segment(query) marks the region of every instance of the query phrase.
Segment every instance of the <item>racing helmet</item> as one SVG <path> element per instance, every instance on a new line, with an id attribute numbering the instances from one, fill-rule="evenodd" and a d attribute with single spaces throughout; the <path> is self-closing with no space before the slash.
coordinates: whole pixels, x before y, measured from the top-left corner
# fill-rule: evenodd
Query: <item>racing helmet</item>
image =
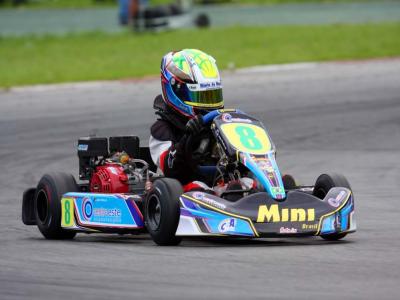
<path id="1" fill-rule="evenodd" d="M 179 114 L 190 118 L 200 113 L 211 110 L 223 108 L 224 104 L 223 100 L 221 80 L 215 59 L 211 56 L 197 49 L 184 49 L 179 51 L 167 53 L 163 58 L 161 64 L 161 80 L 163 99 L 167 105 Z"/>

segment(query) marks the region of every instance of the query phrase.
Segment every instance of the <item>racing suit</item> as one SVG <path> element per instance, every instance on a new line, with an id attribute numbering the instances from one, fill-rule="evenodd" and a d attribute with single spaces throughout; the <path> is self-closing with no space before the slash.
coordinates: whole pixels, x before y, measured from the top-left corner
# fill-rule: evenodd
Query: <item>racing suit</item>
<path id="1" fill-rule="evenodd" d="M 154 162 L 161 170 L 165 176 L 175 178 L 181 182 L 185 189 L 189 188 L 196 178 L 188 164 L 194 162 L 186 162 L 185 151 L 186 140 L 185 127 L 188 119 L 173 112 L 164 102 L 161 95 L 160 95 L 155 98 L 154 104 L 155 112 L 158 117 L 157 121 L 151 126 L 151 135 L 149 141 L 149 145 L 151 156 Z M 190 185 L 186 188 L 184 187 Z"/>
<path id="2" fill-rule="evenodd" d="M 153 161 L 161 170 L 166 177 L 170 177 L 179 180 L 183 187 L 184 192 L 196 190 L 200 190 L 220 194 L 229 187 L 226 183 L 214 189 L 210 188 L 207 184 L 199 180 L 200 175 L 193 172 L 193 166 L 197 165 L 195 161 L 188 161 L 185 154 L 187 137 L 185 133 L 186 126 L 188 119 L 173 112 L 164 102 L 160 94 L 154 101 L 155 114 L 159 117 L 155 123 L 151 126 L 151 134 L 149 142 L 150 153 Z M 242 178 L 240 181 L 235 183 L 237 188 L 237 183 L 242 188 L 247 188 L 254 187 L 255 181 L 249 178 Z"/>

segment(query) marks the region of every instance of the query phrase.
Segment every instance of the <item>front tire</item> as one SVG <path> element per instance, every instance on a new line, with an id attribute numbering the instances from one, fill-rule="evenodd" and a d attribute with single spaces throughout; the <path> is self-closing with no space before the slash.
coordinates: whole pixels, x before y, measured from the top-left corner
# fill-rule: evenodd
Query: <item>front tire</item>
<path id="1" fill-rule="evenodd" d="M 50 173 L 43 176 L 39 182 L 36 191 L 34 201 L 36 223 L 40 231 L 46 239 L 72 239 L 77 233 L 73 231 L 65 230 L 61 227 L 61 199 L 62 195 L 68 192 L 78 192 L 79 189 L 73 176 L 71 174 L 59 173 Z"/>
<path id="2" fill-rule="evenodd" d="M 176 231 L 179 223 L 180 213 L 179 197 L 184 193 L 181 185 L 177 180 L 169 178 L 162 178 L 155 181 L 152 189 L 148 194 L 146 198 L 144 214 L 146 227 L 152 238 L 155 243 L 162 246 L 177 245 L 182 241 L 180 237 L 175 236 Z"/>
<path id="3" fill-rule="evenodd" d="M 282 180 L 285 190 L 289 190 L 296 189 L 298 185 L 297 184 L 295 179 L 292 175 L 288 174 L 286 174 L 282 176 Z"/>
<path id="4" fill-rule="evenodd" d="M 342 187 L 347 188 L 351 190 L 351 187 L 345 176 L 338 174 L 323 174 L 318 177 L 314 186 L 313 195 L 321 199 L 325 198 L 331 188 L 336 187 Z M 326 240 L 333 241 L 339 240 L 345 237 L 348 233 L 332 233 L 334 234 L 321 235 L 322 238 Z"/>

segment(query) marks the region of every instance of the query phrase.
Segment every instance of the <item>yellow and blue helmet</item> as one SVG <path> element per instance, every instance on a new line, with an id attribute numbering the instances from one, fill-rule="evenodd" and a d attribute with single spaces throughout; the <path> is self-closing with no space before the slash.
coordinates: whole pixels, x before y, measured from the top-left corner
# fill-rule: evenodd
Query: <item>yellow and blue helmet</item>
<path id="1" fill-rule="evenodd" d="M 211 56 L 199 50 L 193 49 L 183 49 L 182 51 L 170 52 L 163 57 L 161 64 L 161 81 L 163 98 L 167 105 L 179 113 L 188 117 L 192 117 L 199 113 L 199 112 L 223 108 L 224 104 L 222 92 L 221 78 L 216 63 L 215 59 Z"/>

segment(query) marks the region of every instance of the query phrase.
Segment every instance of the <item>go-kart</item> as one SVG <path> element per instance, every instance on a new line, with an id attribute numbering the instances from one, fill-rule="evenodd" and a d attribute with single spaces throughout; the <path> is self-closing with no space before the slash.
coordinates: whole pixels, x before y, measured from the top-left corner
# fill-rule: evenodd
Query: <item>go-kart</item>
<path id="1" fill-rule="evenodd" d="M 239 185 L 232 189 L 227 189 L 218 195 L 209 191 L 194 191 L 183 193 L 180 183 L 173 179 L 163 178 L 156 180 L 146 198 L 144 210 L 146 226 L 154 241 L 160 245 L 178 244 L 183 236 L 230 236 L 255 238 L 260 237 L 298 236 L 317 235 L 327 240 L 337 240 L 356 230 L 354 215 L 354 198 L 349 184 L 344 176 L 336 174 L 323 174 L 319 176 L 314 186 L 297 186 L 293 177 L 289 175 L 282 177 L 275 159 L 275 147 L 262 123 L 256 119 L 238 110 L 215 110 L 204 116 L 203 121 L 210 129 L 213 135 L 207 135 L 201 140 L 197 149 L 185 153 L 193 153 L 197 156 L 214 157 L 218 160 L 216 165 L 198 167 L 197 171 L 201 174 L 207 174 L 213 178 L 213 187 L 218 182 L 234 182 L 243 177 L 251 177 L 257 182 L 256 186 L 245 190 Z M 195 143 L 188 137 L 186 145 L 190 147 Z M 186 161 L 190 162 L 192 158 L 187 156 Z"/>
<path id="2" fill-rule="evenodd" d="M 158 245 L 177 245 L 184 236 L 227 236 L 252 238 L 265 237 L 318 235 L 327 240 L 337 240 L 356 230 L 354 214 L 354 198 L 349 184 L 344 176 L 323 174 L 319 176 L 314 186 L 298 186 L 292 176 L 281 176 L 275 158 L 275 147 L 261 122 L 238 110 L 214 110 L 203 117 L 206 133 L 197 141 L 189 134 L 186 145 L 187 161 L 199 160 L 203 164 L 193 167 L 200 177 L 212 186 L 235 182 L 244 177 L 254 179 L 254 186 L 244 189 L 239 185 L 233 185 L 217 194 L 211 190 L 183 192 L 182 186 L 177 180 L 159 175 L 151 159 L 148 147 L 139 147 L 139 139 L 133 136 L 104 138 L 96 137 L 81 138 L 78 142 L 79 170 L 79 185 L 72 175 L 61 173 L 50 173 L 43 176 L 36 187 L 28 189 L 23 194 L 22 218 L 25 225 L 36 225 L 46 239 L 72 239 L 77 232 L 96 233 L 138 234 L 147 231 Z M 216 161 L 211 166 L 207 161 Z M 188 151 L 194 144 L 196 149 Z"/>
<path id="3" fill-rule="evenodd" d="M 132 20 L 134 31 L 142 31 L 149 30 L 156 31 L 192 27 L 192 26 L 203 27 L 208 27 L 210 24 L 210 19 L 206 14 L 202 13 L 195 15 L 193 11 L 193 1 L 189 0 L 179 0 L 171 1 L 168 4 L 151 6 L 146 3 L 149 1 L 140 1 L 120 0 L 120 8 L 119 19 L 121 25 L 128 25 Z M 131 3 L 136 1 L 136 4 Z M 133 7 L 137 9 L 132 9 Z"/>

